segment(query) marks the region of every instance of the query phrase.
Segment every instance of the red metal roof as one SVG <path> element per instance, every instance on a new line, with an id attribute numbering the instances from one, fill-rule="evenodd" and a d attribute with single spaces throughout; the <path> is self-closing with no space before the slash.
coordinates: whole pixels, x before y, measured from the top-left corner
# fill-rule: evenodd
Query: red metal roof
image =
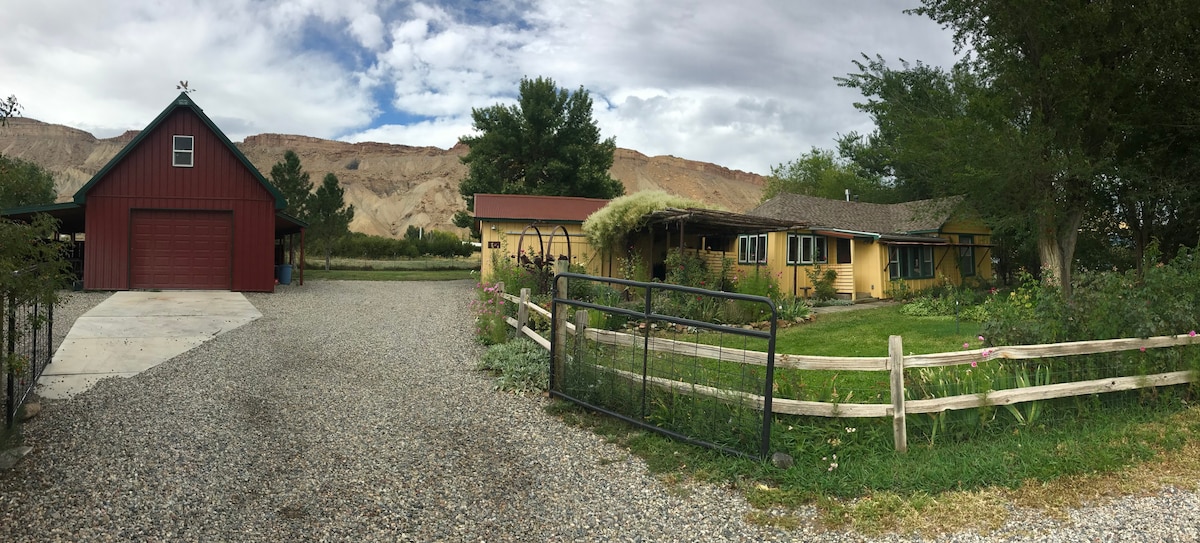
<path id="1" fill-rule="evenodd" d="M 518 195 L 477 194 L 474 197 L 474 210 L 476 219 L 548 221 L 562 221 L 581 222 L 594 212 L 605 206 L 610 200 L 575 197 Z"/>

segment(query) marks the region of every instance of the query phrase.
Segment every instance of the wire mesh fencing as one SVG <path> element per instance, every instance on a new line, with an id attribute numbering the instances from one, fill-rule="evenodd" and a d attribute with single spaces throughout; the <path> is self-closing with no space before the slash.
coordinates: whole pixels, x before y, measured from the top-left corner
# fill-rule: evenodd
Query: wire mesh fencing
<path id="1" fill-rule="evenodd" d="M 19 298 L 16 294 L 0 290 L 0 345 L 5 395 L 5 425 L 11 427 L 14 422 L 16 414 L 34 387 L 36 382 L 52 359 L 53 304 Z M 13 271 L 14 277 L 36 271 Z"/>
<path id="2" fill-rule="evenodd" d="M 658 283 L 649 283 L 571 273 L 556 275 L 552 309 L 551 375 L 550 394 L 684 441 L 739 455 L 761 458 L 767 456 L 770 442 L 776 308 L 769 298 Z"/>

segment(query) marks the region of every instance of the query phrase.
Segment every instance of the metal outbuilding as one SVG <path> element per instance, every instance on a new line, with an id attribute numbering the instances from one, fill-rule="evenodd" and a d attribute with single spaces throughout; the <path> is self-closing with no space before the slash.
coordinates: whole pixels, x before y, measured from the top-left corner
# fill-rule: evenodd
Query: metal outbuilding
<path id="1" fill-rule="evenodd" d="M 83 288 L 91 290 L 171 289 L 208 289 L 242 291 L 274 291 L 276 265 L 290 263 L 294 257 L 292 238 L 300 234 L 302 261 L 304 223 L 285 214 L 286 200 L 216 126 L 188 94 L 182 93 L 75 194 L 71 203 L 5 211 L 5 215 L 18 220 L 42 212 L 58 217 L 64 233 L 73 234 L 82 253 L 80 274 Z"/>

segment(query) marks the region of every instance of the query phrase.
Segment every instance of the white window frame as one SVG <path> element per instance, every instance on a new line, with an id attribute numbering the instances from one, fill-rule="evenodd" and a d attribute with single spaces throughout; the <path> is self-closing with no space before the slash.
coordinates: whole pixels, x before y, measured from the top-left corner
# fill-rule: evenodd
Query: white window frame
<path id="1" fill-rule="evenodd" d="M 738 264 L 744 264 L 767 263 L 767 234 L 738 235 Z"/>
<path id="2" fill-rule="evenodd" d="M 787 265 L 824 264 L 828 262 L 828 250 L 827 238 L 823 236 L 792 234 L 788 234 L 788 246 Z"/>
<path id="3" fill-rule="evenodd" d="M 194 167 L 194 154 L 195 150 L 194 143 L 194 136 L 188 135 L 172 135 L 172 167 L 185 167 L 189 168 Z M 183 141 L 189 142 L 186 149 L 181 149 L 179 143 Z M 186 164 L 180 160 L 183 157 L 187 157 Z"/>
<path id="4" fill-rule="evenodd" d="M 889 247 L 889 275 L 891 279 L 903 279 L 907 280 L 928 279 L 935 277 L 934 252 L 932 246 L 914 246 L 896 247 Z M 905 275 L 905 267 L 909 267 L 909 273 Z M 901 260 L 905 261 L 903 266 Z"/>

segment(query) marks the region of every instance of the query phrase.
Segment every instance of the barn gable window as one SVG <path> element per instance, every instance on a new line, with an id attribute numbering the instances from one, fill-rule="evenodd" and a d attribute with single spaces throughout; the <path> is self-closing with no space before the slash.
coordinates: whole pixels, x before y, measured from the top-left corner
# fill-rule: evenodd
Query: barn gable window
<path id="1" fill-rule="evenodd" d="M 194 136 L 173 135 L 173 152 L 172 165 L 175 167 L 193 167 L 194 163 Z"/>

